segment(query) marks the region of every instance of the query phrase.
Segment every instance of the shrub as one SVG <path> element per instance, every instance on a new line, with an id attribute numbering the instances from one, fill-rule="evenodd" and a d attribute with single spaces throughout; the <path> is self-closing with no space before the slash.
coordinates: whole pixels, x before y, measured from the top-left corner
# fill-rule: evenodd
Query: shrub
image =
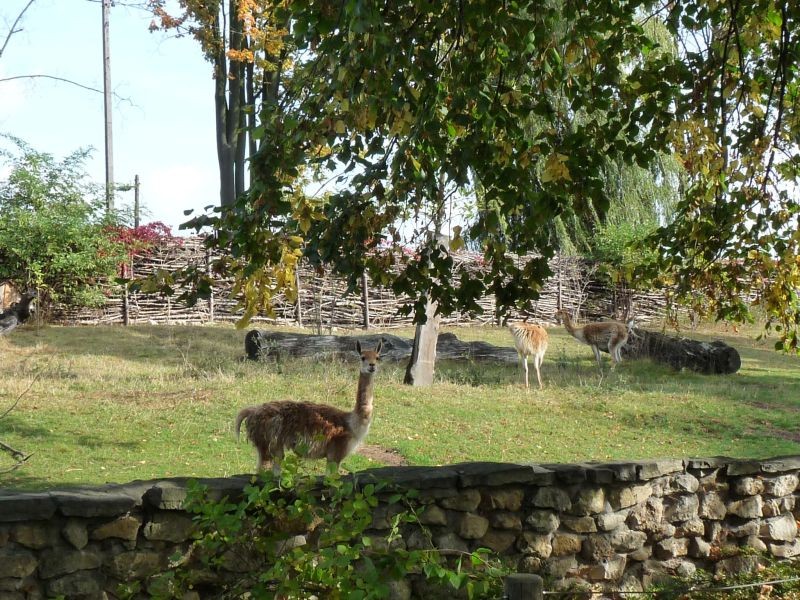
<path id="1" fill-rule="evenodd" d="M 197 526 L 196 540 L 188 555 L 174 557 L 173 568 L 151 584 L 150 593 L 161 598 L 179 598 L 189 589 L 225 598 L 247 596 L 255 598 L 304 598 L 315 595 L 321 598 L 376 599 L 389 597 L 392 586 L 408 584 L 400 582 L 409 574 L 424 583 L 426 598 L 452 598 L 456 589 L 466 598 L 498 597 L 502 589 L 502 577 L 507 572 L 485 548 L 472 553 L 444 553 L 434 548 L 429 533 L 419 522 L 414 502 L 415 493 L 390 494 L 383 483 L 359 484 L 351 478 L 331 473 L 321 479 L 297 474 L 297 463 L 288 457 L 279 481 L 268 473 L 245 489 L 240 502 L 209 500 L 203 487 L 195 486 L 190 490 L 188 505 Z M 379 493 L 384 504 L 388 501 L 390 526 L 388 530 L 372 531 L 373 512 L 379 505 Z M 401 539 L 410 530 L 420 531 L 426 542 L 423 549 L 408 549 Z M 215 574 L 209 589 L 209 572 Z"/>

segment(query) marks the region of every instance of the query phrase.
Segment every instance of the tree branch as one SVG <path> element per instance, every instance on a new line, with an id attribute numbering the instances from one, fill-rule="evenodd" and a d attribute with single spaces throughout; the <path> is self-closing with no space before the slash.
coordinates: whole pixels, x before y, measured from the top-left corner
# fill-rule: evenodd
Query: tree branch
<path id="1" fill-rule="evenodd" d="M 33 455 L 31 454 L 26 454 L 0 441 L 0 449 L 10 454 L 16 462 L 15 464 L 5 469 L 0 470 L 0 473 L 6 473 L 17 469 Z M 0 420 L 6 417 L 18 404 L 21 399 L 31 388 L 39 378 L 42 372 L 38 372 L 23 392 L 19 394 L 19 395 L 10 407 L 0 414 Z"/>
<path id="2" fill-rule="evenodd" d="M 11 26 L 7 35 L 0 50 L 0 58 L 1 58 L 11 38 L 15 34 L 22 30 L 20 29 L 16 29 L 18 25 L 23 17 L 26 11 L 28 10 L 35 0 L 29 0 L 25 6 L 20 12 Z"/>
<path id="3" fill-rule="evenodd" d="M 98 93 L 103 94 L 102 90 L 85 85 L 66 78 L 44 74 L 31 74 L 29 75 L 20 75 L 3 78 L 0 78 L 0 83 L 20 79 L 35 79 L 40 78 L 49 79 L 70 84 L 86 90 Z M 116 92 L 112 92 L 112 95 L 119 101 L 129 102 L 132 106 L 133 102 L 129 98 L 120 96 Z"/>

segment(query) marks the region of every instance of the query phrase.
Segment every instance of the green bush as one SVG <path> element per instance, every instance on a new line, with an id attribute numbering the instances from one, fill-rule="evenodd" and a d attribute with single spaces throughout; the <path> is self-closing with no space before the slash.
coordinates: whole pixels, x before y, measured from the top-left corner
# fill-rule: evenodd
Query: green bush
<path id="1" fill-rule="evenodd" d="M 14 151 L 0 149 L 0 155 L 10 163 L 10 171 L 0 182 L 0 281 L 12 281 L 19 289 L 38 288 L 40 302 L 60 302 L 81 306 L 101 305 L 104 299 L 99 283 L 103 280 L 115 276 L 118 265 L 126 258 L 121 245 L 111 240 L 106 230 L 107 225 L 97 187 L 89 183 L 84 167 L 88 151 L 78 151 L 59 161 L 49 154 L 37 152 L 18 139 L 6 136 L 14 145 Z"/>
<path id="2" fill-rule="evenodd" d="M 296 461 L 288 457 L 279 481 L 268 472 L 246 488 L 239 503 L 209 500 L 205 489 L 197 485 L 191 488 L 187 502 L 197 527 L 196 540 L 188 555 L 174 557 L 173 568 L 150 583 L 149 593 L 160 598 L 180 598 L 189 589 L 223 598 L 307 598 L 313 595 L 322 598 L 372 599 L 389 598 L 392 589 L 408 575 L 423 580 L 426 598 L 452 598 L 456 592 L 464 598 L 499 597 L 506 571 L 488 549 L 481 549 L 472 553 L 442 552 L 434 548 L 429 532 L 419 523 L 413 493 L 391 494 L 383 483 L 358 484 L 350 477 L 341 478 L 337 471 L 320 478 L 298 474 Z M 371 530 L 373 512 L 379 505 L 379 494 L 384 505 L 388 501 L 389 530 Z M 407 549 L 401 538 L 411 530 L 422 531 L 425 549 Z"/>

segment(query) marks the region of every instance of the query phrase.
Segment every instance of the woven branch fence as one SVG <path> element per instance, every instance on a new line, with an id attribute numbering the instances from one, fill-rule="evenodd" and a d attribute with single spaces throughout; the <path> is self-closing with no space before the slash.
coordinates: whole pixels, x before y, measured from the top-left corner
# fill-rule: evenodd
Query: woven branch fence
<path id="1" fill-rule="evenodd" d="M 350 329 L 376 327 L 389 328 L 410 325 L 413 319 L 398 314 L 399 299 L 388 289 L 373 285 L 366 278 L 362 279 L 362 293 L 348 295 L 344 279 L 327 274 L 321 276 L 302 261 L 297 273 L 298 302 L 290 302 L 283 296 L 274 297 L 274 317 L 257 316 L 251 321 L 302 325 L 316 330 Z M 534 322 L 553 323 L 555 310 L 563 307 L 582 319 L 623 318 L 634 315 L 640 324 L 663 319 L 667 305 L 665 293 L 634 291 L 602 284 L 596 276 L 597 266 L 579 258 L 558 256 L 550 264 L 554 275 L 544 283 L 539 299 L 525 315 L 511 310 L 510 319 L 527 319 Z M 93 309 L 55 306 L 51 318 L 58 324 L 191 324 L 239 320 L 242 313 L 231 295 L 231 281 L 216 278 L 212 298 L 189 307 L 168 296 L 140 293 L 126 293 L 122 286 L 111 283 L 106 285 L 107 301 L 102 308 Z M 160 270 L 170 271 L 190 266 L 208 269 L 215 256 L 204 247 L 202 236 L 162 243 L 145 256 L 135 257 L 132 266 L 133 277 L 143 277 Z M 487 295 L 479 303 L 484 312 L 472 318 L 466 315 L 452 315 L 443 319 L 442 324 L 497 324 L 495 298 Z M 462 251 L 453 257 L 457 265 L 467 263 L 467 268 L 479 272 L 482 268 L 481 255 Z"/>

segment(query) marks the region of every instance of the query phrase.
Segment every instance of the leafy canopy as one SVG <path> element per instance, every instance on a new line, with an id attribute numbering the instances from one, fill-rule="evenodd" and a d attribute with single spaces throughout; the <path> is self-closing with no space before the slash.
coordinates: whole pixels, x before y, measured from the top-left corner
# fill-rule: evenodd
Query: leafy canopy
<path id="1" fill-rule="evenodd" d="M 601 170 L 609 153 L 646 164 L 653 154 L 638 133 L 654 115 L 636 109 L 638 96 L 625 75 L 625 66 L 652 44 L 636 18 L 637 3 L 601 2 L 588 11 L 568 2 L 473 2 L 409 0 L 398 2 L 320 2 L 297 0 L 281 8 L 291 26 L 291 44 L 301 55 L 286 81 L 282 105 L 263 107 L 258 130 L 264 141 L 251 163 L 251 189 L 232 210 L 223 210 L 218 217 L 194 219 L 193 226 L 213 225 L 221 232 L 215 242 L 230 247 L 234 260 L 242 257 L 235 274 L 251 288 L 244 301 L 253 311 L 268 304 L 275 281 L 292 282 L 293 267 L 301 252 L 316 265 L 332 267 L 356 288 L 365 268 L 376 283 L 391 287 L 421 319 L 426 298 L 437 300 L 440 312 L 478 311 L 477 299 L 492 292 L 501 306 L 524 305 L 536 297 L 538 284 L 548 275 L 547 259 L 552 253 L 546 225 L 569 206 L 574 213 L 605 212 L 608 202 Z M 470 228 L 470 239 L 481 238 L 489 271 L 479 277 L 454 267 L 449 247 L 433 234 L 451 190 L 479 186 L 490 210 L 480 210 Z M 306 196 L 306 176 L 316 171 L 337 179 L 337 188 L 321 200 Z M 415 253 L 402 252 L 408 241 L 399 224 L 418 216 L 430 218 L 409 237 Z M 532 137 L 525 125 L 532 114 L 549 123 Z M 508 251 L 540 254 L 520 263 L 509 258 Z M 459 246 L 460 232 L 456 229 L 452 247 Z"/>

